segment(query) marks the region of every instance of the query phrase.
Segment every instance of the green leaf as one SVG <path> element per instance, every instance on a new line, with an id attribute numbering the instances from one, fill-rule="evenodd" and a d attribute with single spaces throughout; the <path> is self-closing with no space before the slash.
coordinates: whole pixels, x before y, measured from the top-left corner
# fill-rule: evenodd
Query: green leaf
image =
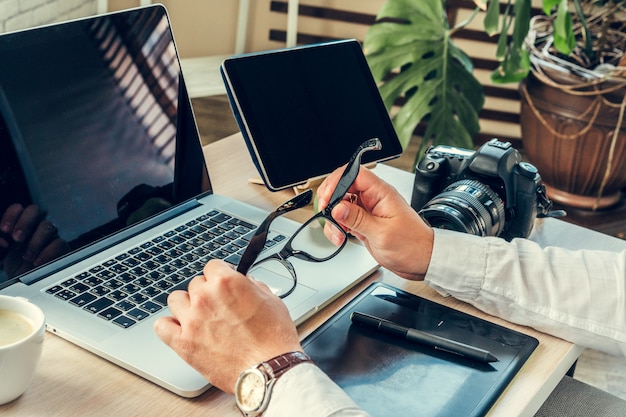
<path id="1" fill-rule="evenodd" d="M 404 104 L 392 119 L 401 142 L 406 149 L 418 124 L 425 122 L 427 126 L 422 145 L 431 143 L 473 148 L 472 138 L 479 132 L 478 114 L 484 104 L 484 94 L 481 85 L 472 74 L 473 67 L 470 58 L 451 41 L 449 25 L 443 7 L 443 0 L 388 0 L 378 13 L 378 20 L 386 19 L 371 26 L 365 38 L 364 47 L 372 73 L 380 86 L 380 93 L 389 111 L 397 99 L 405 99 Z"/>
<path id="2" fill-rule="evenodd" d="M 510 18 L 511 8 L 509 3 L 507 6 L 502 16 L 502 27 L 499 36 L 495 56 L 498 61 L 502 61 L 505 60 L 508 52 L 508 35 L 509 29 L 513 19 Z"/>
<path id="3" fill-rule="evenodd" d="M 486 33 L 491 36 L 499 32 L 498 30 L 499 12 L 499 0 L 489 0 L 487 11 L 484 18 L 484 28 Z"/>
<path id="4" fill-rule="evenodd" d="M 568 0 L 561 0 L 557 10 L 557 15 L 554 21 L 554 47 L 565 55 L 569 55 L 576 45 L 575 37 L 572 28 L 572 19 L 568 7 Z"/>
<path id="5" fill-rule="evenodd" d="M 526 77 L 530 68 L 529 54 L 525 46 L 525 39 L 529 30 L 530 22 L 531 0 L 516 0 L 513 9 L 513 16 L 509 16 L 509 7 L 502 18 L 507 20 L 503 23 L 503 27 L 498 44 L 497 53 L 497 57 L 501 62 L 499 66 L 491 75 L 492 81 L 496 83 L 503 83 L 518 82 Z M 511 23 L 513 23 L 513 31 L 509 39 L 508 32 Z"/>
<path id="6" fill-rule="evenodd" d="M 562 1 L 560 0 L 543 0 L 543 10 L 546 15 L 550 15 L 552 13 L 552 9 L 556 6 Z"/>

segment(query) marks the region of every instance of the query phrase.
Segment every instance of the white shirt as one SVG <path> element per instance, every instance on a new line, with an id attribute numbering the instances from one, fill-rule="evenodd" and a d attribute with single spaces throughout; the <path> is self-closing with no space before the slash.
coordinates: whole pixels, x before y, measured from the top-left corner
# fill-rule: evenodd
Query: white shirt
<path id="1" fill-rule="evenodd" d="M 524 239 L 516 239 L 511 242 L 491 237 L 483 238 L 435 228 L 435 237 L 431 261 L 425 280 L 428 284 L 442 294 L 449 295 L 473 305 L 486 313 L 557 336 L 579 345 L 626 357 L 626 251 L 616 252 L 583 250 L 575 251 L 553 247 L 543 249 L 537 243 Z M 342 417 L 365 416 L 369 414 L 359 410 L 352 400 L 318 368 L 311 364 L 302 364 L 287 372 L 278 380 L 269 406 L 263 417 L 290 416 Z"/>

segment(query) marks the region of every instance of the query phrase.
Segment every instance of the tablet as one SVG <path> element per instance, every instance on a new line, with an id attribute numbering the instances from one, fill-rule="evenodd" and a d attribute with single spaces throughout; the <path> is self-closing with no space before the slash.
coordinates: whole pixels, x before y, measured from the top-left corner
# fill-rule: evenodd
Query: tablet
<path id="1" fill-rule="evenodd" d="M 374 417 L 419 415 L 423 417 L 484 417 L 539 344 L 536 338 L 428 300 L 383 283 L 376 282 L 372 284 L 325 323 L 304 339 L 302 346 L 316 364 L 362 408 Z M 497 358 L 497 362 L 485 363 L 462 357 L 455 354 L 414 343 L 351 323 L 350 315 L 356 311 L 392 321 L 398 324 L 489 351 Z"/>
<path id="2" fill-rule="evenodd" d="M 253 160 L 266 186 L 273 192 L 326 175 L 347 162 L 360 144 L 376 136 L 381 140 L 383 147 L 381 151 L 364 153 L 363 163 L 379 162 L 399 156 L 402 148 L 359 43 L 355 40 L 343 40 L 239 55 L 226 59 L 220 67 L 233 112 Z"/>

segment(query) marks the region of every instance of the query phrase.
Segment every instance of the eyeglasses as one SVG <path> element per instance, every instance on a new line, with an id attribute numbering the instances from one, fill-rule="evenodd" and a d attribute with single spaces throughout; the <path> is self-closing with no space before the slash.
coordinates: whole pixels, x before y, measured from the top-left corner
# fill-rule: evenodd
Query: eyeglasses
<path id="1" fill-rule="evenodd" d="M 260 225 L 252 237 L 238 264 L 237 271 L 245 275 L 250 271 L 255 278 L 265 282 L 281 299 L 287 296 L 295 290 L 297 283 L 297 276 L 294 268 L 288 258 L 292 257 L 309 262 L 322 262 L 332 259 L 344 248 L 347 242 L 347 235 L 331 215 L 332 210 L 344 197 L 358 175 L 362 156 L 366 151 L 383 149 L 379 138 L 373 138 L 361 144 L 351 158 L 346 167 L 326 207 L 314 215 L 301 226 L 284 245 L 280 251 L 258 261 L 256 259 L 265 246 L 271 222 L 277 217 L 288 212 L 304 206 L 310 202 L 312 197 L 311 189 L 298 195 L 284 203 L 271 213 Z M 324 221 L 330 221 L 344 236 L 341 246 L 335 246 L 323 234 Z"/>

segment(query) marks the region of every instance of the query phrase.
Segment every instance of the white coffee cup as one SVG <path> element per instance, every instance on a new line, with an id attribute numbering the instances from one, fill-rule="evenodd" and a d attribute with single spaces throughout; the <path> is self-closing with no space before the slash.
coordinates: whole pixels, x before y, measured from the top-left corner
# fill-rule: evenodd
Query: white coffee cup
<path id="1" fill-rule="evenodd" d="M 17 398 L 27 390 L 35 373 L 41 354 L 45 332 L 45 317 L 41 309 L 24 298 L 0 295 L 0 404 L 5 404 Z"/>

